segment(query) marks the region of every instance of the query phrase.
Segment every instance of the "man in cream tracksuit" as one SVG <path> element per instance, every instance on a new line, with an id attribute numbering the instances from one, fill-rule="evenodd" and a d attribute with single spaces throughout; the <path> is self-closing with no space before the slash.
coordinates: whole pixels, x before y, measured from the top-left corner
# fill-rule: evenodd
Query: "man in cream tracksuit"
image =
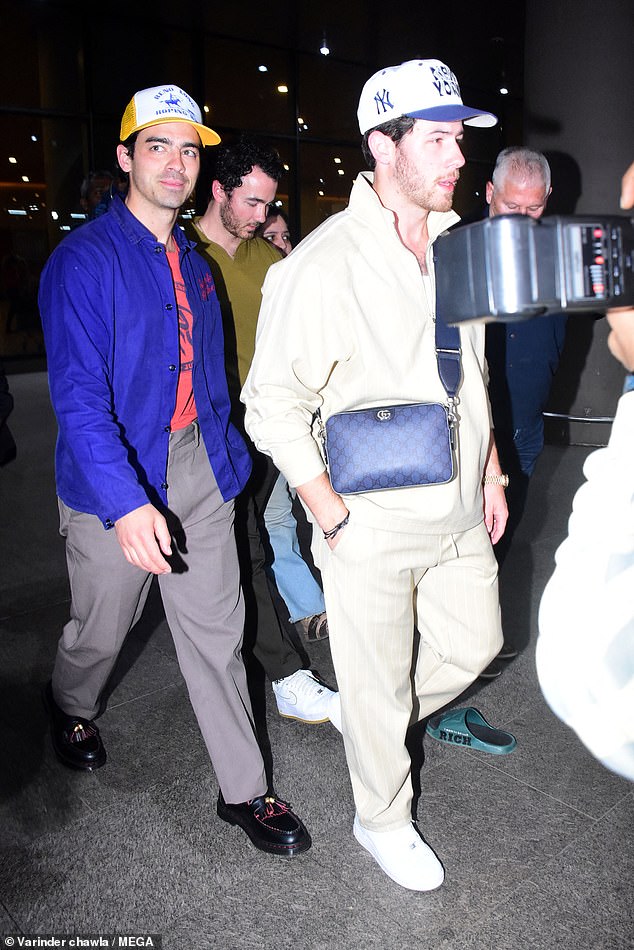
<path id="1" fill-rule="evenodd" d="M 411 761 L 404 744 L 410 723 L 429 716 L 465 689 L 496 654 L 502 642 L 493 544 L 503 535 L 507 514 L 503 476 L 493 441 L 485 374 L 483 327 L 461 328 L 462 382 L 459 390 L 457 474 L 449 483 L 342 496 L 333 491 L 311 424 L 317 408 L 324 419 L 339 411 L 399 402 L 446 402 L 435 353 L 433 241 L 458 218 L 451 210 L 454 190 L 464 158 L 460 148 L 464 122 L 483 127 L 496 124 L 494 115 L 463 105 L 455 74 L 438 60 L 423 60 L 380 70 L 363 87 L 358 112 L 364 155 L 374 175 L 362 173 L 354 184 L 348 209 L 328 220 L 269 272 L 264 287 L 255 358 L 243 392 L 247 428 L 257 447 L 268 453 L 299 494 L 314 523 L 314 554 L 323 576 L 335 668 L 340 689 L 344 740 L 356 807 L 354 834 L 390 878 L 408 889 L 427 891 L 443 883 L 443 867 L 412 821 Z M 421 637 L 415 654 L 414 627 Z"/>

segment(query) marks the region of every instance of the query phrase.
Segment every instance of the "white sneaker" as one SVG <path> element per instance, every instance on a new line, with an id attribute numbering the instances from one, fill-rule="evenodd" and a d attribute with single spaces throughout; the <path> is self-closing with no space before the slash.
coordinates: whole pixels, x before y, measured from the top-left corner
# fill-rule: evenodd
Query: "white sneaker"
<path id="1" fill-rule="evenodd" d="M 329 721 L 331 717 L 331 709 L 333 698 L 336 694 L 317 680 L 310 670 L 300 669 L 294 673 L 284 678 L 273 681 L 272 685 L 276 700 L 279 713 L 283 717 L 311 723 L 320 723 Z"/>
<path id="2" fill-rule="evenodd" d="M 422 839 L 414 823 L 394 831 L 382 832 L 373 832 L 363 827 L 355 813 L 353 832 L 356 839 L 372 856 L 386 874 L 398 884 L 408 889 L 419 891 L 430 891 L 440 886 L 444 879 L 444 868 L 432 850 Z"/>

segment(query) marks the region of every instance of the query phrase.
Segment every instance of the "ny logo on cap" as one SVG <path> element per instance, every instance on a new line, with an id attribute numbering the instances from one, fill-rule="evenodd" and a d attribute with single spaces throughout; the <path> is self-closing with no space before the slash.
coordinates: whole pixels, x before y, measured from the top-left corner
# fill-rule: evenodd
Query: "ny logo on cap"
<path id="1" fill-rule="evenodd" d="M 380 115 L 382 109 L 384 114 L 389 109 L 395 108 L 390 100 L 390 94 L 388 90 L 384 88 L 382 92 L 377 92 L 374 97 L 377 109 L 377 114 Z"/>

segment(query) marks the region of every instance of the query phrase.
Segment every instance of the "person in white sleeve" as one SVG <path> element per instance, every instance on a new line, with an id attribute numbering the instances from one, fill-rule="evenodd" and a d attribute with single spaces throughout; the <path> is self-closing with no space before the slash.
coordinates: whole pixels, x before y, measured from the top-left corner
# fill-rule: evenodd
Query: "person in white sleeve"
<path id="1" fill-rule="evenodd" d="M 634 781 L 634 309 L 608 310 L 607 318 L 611 328 L 607 346 L 628 371 L 607 447 L 592 452 L 584 464 L 585 482 L 574 497 L 568 535 L 555 554 L 556 568 L 544 591 L 540 606 L 536 664 L 541 687 L 548 704 L 605 766 Z M 634 207 L 634 162 L 624 176 L 621 203 L 622 208 Z"/>

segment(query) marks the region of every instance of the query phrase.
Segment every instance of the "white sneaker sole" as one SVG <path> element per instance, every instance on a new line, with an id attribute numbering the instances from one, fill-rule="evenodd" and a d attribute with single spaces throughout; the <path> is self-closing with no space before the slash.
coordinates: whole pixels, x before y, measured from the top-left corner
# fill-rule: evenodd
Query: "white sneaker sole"
<path id="1" fill-rule="evenodd" d="M 298 715 L 294 715 L 289 713 L 281 712 L 278 708 L 278 712 L 281 718 L 284 718 L 308 724 L 318 724 L 325 723 L 330 721 L 329 717 L 322 718 L 318 719 L 307 719 L 302 717 Z"/>
<path id="2" fill-rule="evenodd" d="M 444 882 L 444 869 L 429 846 L 420 839 L 420 846 L 416 843 L 416 850 L 420 852 L 422 859 L 429 867 L 416 867 L 410 875 L 400 873 L 400 869 L 396 867 L 397 859 L 394 855 L 388 862 L 375 843 L 375 836 L 361 825 L 357 815 L 354 817 L 353 834 L 360 845 L 367 850 L 388 877 L 401 886 L 407 889 L 422 892 L 430 891 L 438 888 Z M 404 851 L 404 856 L 409 857 Z"/>

